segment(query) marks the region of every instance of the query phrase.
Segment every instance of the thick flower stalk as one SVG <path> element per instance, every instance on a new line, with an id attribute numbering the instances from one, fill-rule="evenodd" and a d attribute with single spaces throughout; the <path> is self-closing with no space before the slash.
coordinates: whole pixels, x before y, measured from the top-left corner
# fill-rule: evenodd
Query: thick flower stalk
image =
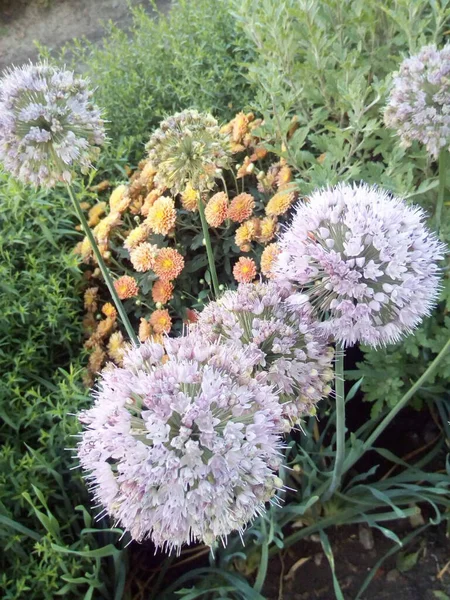
<path id="1" fill-rule="evenodd" d="M 431 155 L 437 159 L 441 150 L 448 150 L 450 146 L 450 43 L 440 50 L 434 45 L 424 46 L 417 55 L 405 59 L 400 66 L 399 71 L 394 75 L 392 89 L 385 112 L 385 122 L 387 126 L 396 130 L 404 147 L 408 147 L 415 140 L 424 144 Z"/>
<path id="2" fill-rule="evenodd" d="M 222 169 L 229 167 L 231 162 L 228 136 L 221 133 L 217 122 L 212 115 L 198 112 L 194 110 L 186 110 L 168 118 L 161 123 L 159 128 L 152 135 L 146 147 L 150 162 L 157 172 L 155 182 L 172 190 L 176 194 L 184 191 L 188 185 L 197 190 L 204 191 L 212 188 Z"/>
<path id="3" fill-rule="evenodd" d="M 22 67 L 7 71 L 0 82 L 0 160 L 8 171 L 24 183 L 38 186 L 51 187 L 60 181 L 70 183 L 74 169 L 79 167 L 84 173 L 90 168 L 92 161 L 99 155 L 99 146 L 105 142 L 104 123 L 99 110 L 92 102 L 92 95 L 88 82 L 69 71 L 61 70 L 46 64 L 37 65 L 29 64 Z"/>
<path id="4" fill-rule="evenodd" d="M 241 345 L 252 359 L 260 381 L 274 385 L 279 392 L 284 417 L 288 420 L 288 429 L 303 416 L 314 414 L 316 404 L 331 392 L 330 383 L 333 378 L 333 349 L 329 346 L 311 316 L 311 310 L 305 305 L 298 307 L 289 305 L 286 301 L 292 291 L 289 286 L 283 288 L 271 282 L 269 283 L 243 284 L 239 285 L 237 291 L 228 291 L 217 301 L 209 303 L 199 316 L 198 322 L 195 328 L 210 341 L 226 341 Z"/>
<path id="5" fill-rule="evenodd" d="M 425 226 L 425 213 L 418 207 L 412 206 L 382 190 L 365 184 L 345 185 L 315 191 L 308 202 L 298 204 L 293 220 L 283 233 L 279 242 L 280 254 L 274 268 L 277 277 L 292 282 L 299 290 L 289 301 L 301 303 L 308 299 L 316 309 L 322 330 L 346 347 L 361 342 L 375 347 L 398 341 L 403 335 L 412 331 L 433 308 L 439 291 L 439 269 L 437 263 L 443 257 L 444 247 Z"/>
<path id="6" fill-rule="evenodd" d="M 202 541 L 211 546 L 217 538 L 224 540 L 234 529 L 242 532 L 248 522 L 260 514 L 281 483 L 276 474 L 281 458 L 281 412 L 277 397 L 272 388 L 250 377 L 251 363 L 246 353 L 239 349 L 198 342 L 195 334 L 174 340 L 166 339 L 163 344 L 147 342 L 129 351 L 123 358 L 123 368 L 110 366 L 103 371 L 94 406 L 78 416 L 86 427 L 78 447 L 78 454 L 97 502 L 137 541 L 151 539 L 157 547 L 179 552 L 182 545 Z"/>

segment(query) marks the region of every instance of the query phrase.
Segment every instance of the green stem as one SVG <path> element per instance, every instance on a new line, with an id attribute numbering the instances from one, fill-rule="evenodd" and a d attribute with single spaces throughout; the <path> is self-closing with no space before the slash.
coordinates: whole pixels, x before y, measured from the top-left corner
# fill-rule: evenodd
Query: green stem
<path id="1" fill-rule="evenodd" d="M 267 537 L 267 529 L 264 517 L 261 517 L 261 533 L 263 537 L 261 551 L 261 556 L 260 563 L 256 579 L 253 587 L 256 592 L 261 593 L 265 580 L 267 572 L 269 553 L 269 545 Z"/>
<path id="2" fill-rule="evenodd" d="M 345 457 L 345 403 L 344 380 L 344 350 L 338 342 L 336 344 L 335 384 L 336 402 L 336 451 L 335 460 L 331 483 L 323 499 L 326 500 L 330 499 L 335 491 L 339 488 L 343 472 Z"/>
<path id="3" fill-rule="evenodd" d="M 87 222 L 78 200 L 69 185 L 67 185 L 67 189 L 74 206 L 75 210 L 82 225 L 85 234 L 89 241 L 95 256 L 105 282 L 120 316 L 123 324 L 131 341 L 136 345 L 139 345 L 139 341 L 132 327 L 122 303 L 118 296 L 105 263 L 102 257 L 92 232 Z"/>
<path id="4" fill-rule="evenodd" d="M 376 440 L 391 422 L 398 413 L 403 409 L 410 399 L 422 386 L 426 382 L 436 369 L 444 358 L 447 353 L 450 349 L 450 338 L 443 348 L 424 373 L 401 399 L 396 405 L 386 416 L 362 445 L 360 451 L 345 464 L 345 471 L 348 471 L 366 451 L 370 449 Z"/>
<path id="5" fill-rule="evenodd" d="M 203 202 L 200 193 L 199 195 L 198 202 L 198 206 L 203 232 L 203 234 L 206 246 L 209 268 L 212 280 L 214 294 L 217 298 L 220 295 L 219 284 L 215 264 L 214 255 L 211 243 L 211 240 L 205 214 Z"/>
<path id="6" fill-rule="evenodd" d="M 446 176 L 446 157 L 448 150 L 446 149 L 442 149 L 439 155 L 438 162 L 439 183 L 438 190 L 438 196 L 436 208 L 435 219 L 435 226 L 439 234 L 442 212 L 444 201 L 445 190 Z"/>

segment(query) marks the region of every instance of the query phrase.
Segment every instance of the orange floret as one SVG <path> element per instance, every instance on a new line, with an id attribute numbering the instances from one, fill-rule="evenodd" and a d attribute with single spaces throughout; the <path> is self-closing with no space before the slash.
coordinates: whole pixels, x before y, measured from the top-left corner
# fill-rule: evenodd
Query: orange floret
<path id="1" fill-rule="evenodd" d="M 281 190 L 271 198 L 266 206 L 265 211 L 267 216 L 279 216 L 285 213 L 290 207 L 295 198 L 295 193 L 287 189 L 288 190 Z"/>
<path id="2" fill-rule="evenodd" d="M 140 210 L 141 214 L 146 217 L 147 217 L 150 209 L 159 198 L 163 195 L 165 188 L 159 187 L 154 189 L 147 194 Z"/>
<path id="3" fill-rule="evenodd" d="M 250 243 L 259 236 L 260 230 L 260 221 L 256 217 L 245 222 L 236 230 L 235 237 L 235 242 L 242 252 L 247 252 L 250 250 Z"/>
<path id="4" fill-rule="evenodd" d="M 244 136 L 248 131 L 248 127 L 249 121 L 248 117 L 243 112 L 239 112 L 235 117 L 232 122 L 233 124 L 231 132 L 231 137 L 233 142 L 237 143 L 241 142 L 241 141 Z"/>
<path id="5" fill-rule="evenodd" d="M 135 248 L 139 245 L 146 240 L 149 234 L 149 230 L 148 226 L 144 223 L 142 223 L 130 232 L 125 240 L 124 244 L 123 244 L 126 249 L 130 251 Z"/>
<path id="6" fill-rule="evenodd" d="M 124 354 L 128 346 L 123 337 L 122 333 L 119 331 L 112 334 L 109 339 L 108 344 L 108 353 L 111 359 L 120 366 L 121 366 L 123 359 Z"/>
<path id="7" fill-rule="evenodd" d="M 256 269 L 256 265 L 253 259 L 245 257 L 240 257 L 233 269 L 233 274 L 235 279 L 240 283 L 249 283 L 255 279 L 257 271 Z"/>
<path id="8" fill-rule="evenodd" d="M 174 202 L 172 198 L 162 196 L 157 199 L 153 205 L 149 208 L 146 223 L 156 234 L 167 235 L 174 226 L 176 221 L 177 212 L 174 206 Z"/>
<path id="9" fill-rule="evenodd" d="M 117 311 L 115 307 L 110 303 L 108 302 L 107 304 L 106 302 L 102 308 L 102 313 L 107 317 L 111 317 L 109 318 L 116 319 L 117 317 Z"/>
<path id="10" fill-rule="evenodd" d="M 254 150 L 252 155 L 250 156 L 250 160 L 253 162 L 265 158 L 268 152 L 265 148 L 261 146 L 257 146 Z"/>
<path id="11" fill-rule="evenodd" d="M 88 363 L 88 370 L 92 373 L 96 374 L 100 371 L 106 357 L 105 353 L 100 346 L 96 346 L 94 350 L 90 355 Z"/>
<path id="12" fill-rule="evenodd" d="M 272 217 L 265 217 L 260 220 L 260 230 L 256 240 L 260 243 L 265 244 L 272 240 L 275 235 L 277 228 L 277 223 L 276 218 Z"/>
<path id="13" fill-rule="evenodd" d="M 232 200 L 230 205 L 228 209 L 228 218 L 235 222 L 240 223 L 249 218 L 252 214 L 255 204 L 254 197 L 247 193 L 241 193 Z"/>
<path id="14" fill-rule="evenodd" d="M 94 335 L 99 340 L 109 337 L 115 327 L 116 319 L 111 317 L 107 317 L 98 323 L 97 329 Z"/>
<path id="15" fill-rule="evenodd" d="M 157 334 L 169 333 L 172 325 L 172 321 L 167 309 L 161 309 L 153 312 L 150 318 L 150 324 L 152 327 L 154 332 Z"/>
<path id="16" fill-rule="evenodd" d="M 118 279 L 114 282 L 114 286 L 118 295 L 120 299 L 127 299 L 136 296 L 139 292 L 139 288 L 135 279 L 130 276 L 124 275 Z"/>
<path id="17" fill-rule="evenodd" d="M 111 194 L 109 201 L 110 208 L 112 212 L 123 212 L 128 206 L 130 199 L 127 194 L 128 190 L 128 185 L 122 184 L 115 188 Z"/>
<path id="18" fill-rule="evenodd" d="M 277 184 L 279 189 L 280 189 L 285 185 L 291 182 L 292 178 L 292 172 L 289 166 L 285 165 L 280 170 L 277 177 Z"/>
<path id="19" fill-rule="evenodd" d="M 223 192 L 218 192 L 211 197 L 207 204 L 205 208 L 205 217 L 208 224 L 212 227 L 216 228 L 220 226 L 224 222 L 227 217 L 228 205 L 228 199 L 227 195 Z"/>
<path id="20" fill-rule="evenodd" d="M 99 287 L 91 287 L 87 288 L 84 294 L 84 306 L 87 311 L 94 313 L 97 309 L 98 291 Z"/>
<path id="21" fill-rule="evenodd" d="M 261 271 L 263 275 L 270 279 L 274 277 L 272 270 L 274 264 L 277 258 L 280 253 L 280 249 L 276 243 L 272 243 L 267 246 L 264 250 L 261 256 Z"/>
<path id="22" fill-rule="evenodd" d="M 89 227 L 93 227 L 97 225 L 100 221 L 100 217 L 105 213 L 106 207 L 106 202 L 99 202 L 90 209 L 88 213 L 88 223 Z"/>
<path id="23" fill-rule="evenodd" d="M 183 269 L 184 267 L 184 259 L 177 250 L 170 248 L 163 248 L 158 252 L 154 262 L 153 269 L 155 273 L 161 280 L 170 281 L 177 278 Z"/>
<path id="24" fill-rule="evenodd" d="M 152 328 L 150 324 L 145 318 L 141 318 L 140 321 L 138 336 L 140 341 L 144 342 L 150 338 L 152 334 Z"/>
<path id="25" fill-rule="evenodd" d="M 152 298 L 155 303 L 165 304 L 173 297 L 174 285 L 170 281 L 158 280 L 153 284 L 152 291 Z"/>
<path id="26" fill-rule="evenodd" d="M 101 220 L 93 230 L 96 238 L 99 244 L 107 244 L 111 233 L 112 229 L 120 224 L 121 216 L 119 212 L 114 211 L 109 213 L 105 218 Z"/>
<path id="27" fill-rule="evenodd" d="M 184 209 L 191 212 L 195 212 L 198 208 L 198 200 L 200 195 L 198 190 L 194 189 L 189 181 L 181 195 L 181 203 Z"/>
<path id="28" fill-rule="evenodd" d="M 255 167 L 255 166 L 253 162 L 251 162 L 250 157 L 246 156 L 242 165 L 237 168 L 237 178 L 241 178 L 252 173 Z"/>
<path id="29" fill-rule="evenodd" d="M 158 247 L 155 245 L 145 242 L 130 251 L 130 260 L 135 270 L 139 272 L 146 272 L 153 269 L 155 258 L 158 252 Z"/>

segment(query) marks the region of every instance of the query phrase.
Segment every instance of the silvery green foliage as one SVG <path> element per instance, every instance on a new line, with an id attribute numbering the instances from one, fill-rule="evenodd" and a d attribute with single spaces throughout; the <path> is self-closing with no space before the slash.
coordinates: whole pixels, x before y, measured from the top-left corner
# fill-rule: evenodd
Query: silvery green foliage
<path id="1" fill-rule="evenodd" d="M 264 504 L 272 498 L 279 484 L 275 473 L 281 462 L 281 409 L 276 395 L 270 386 L 262 384 L 251 377 L 250 360 L 242 350 L 198 341 L 195 334 L 172 340 L 166 339 L 165 346 L 149 342 L 131 350 L 125 358 L 123 368 L 110 367 L 103 371 L 94 406 L 80 414 L 80 421 L 87 426 L 78 447 L 78 454 L 82 467 L 89 472 L 88 476 L 96 501 L 138 541 L 150 538 L 158 547 L 179 552 L 182 545 L 202 541 L 211 546 L 218 536 L 224 540 L 234 529 L 242 532 L 248 523 L 264 510 Z M 162 360 L 166 350 L 168 360 Z"/>
<path id="2" fill-rule="evenodd" d="M 227 137 L 221 133 L 217 122 L 212 115 L 191 110 L 186 110 L 170 117 L 161 122 L 160 126 L 152 135 L 146 146 L 149 158 L 158 172 L 155 180 L 158 185 L 169 188 L 175 193 L 180 193 L 185 187 L 188 182 L 196 189 L 201 190 L 211 189 L 215 180 L 220 174 L 221 169 L 228 167 L 231 161 L 228 147 L 229 143 Z"/>
<path id="3" fill-rule="evenodd" d="M 440 50 L 434 45 L 424 46 L 417 55 L 408 58 L 403 61 L 393 80 L 393 85 L 388 103 L 385 112 L 385 122 L 388 127 L 396 129 L 404 147 L 409 147 L 414 139 L 425 144 L 428 152 L 436 159 L 442 149 L 448 149 L 450 145 L 450 43 Z"/>
<path id="4" fill-rule="evenodd" d="M 282 287 L 272 283 L 257 283 L 255 284 L 239 284 L 237 291 L 227 291 L 218 301 L 210 302 L 200 314 L 196 327 L 208 339 L 224 342 L 239 343 L 253 359 L 259 380 L 274 385 L 279 392 L 283 415 L 287 420 L 287 430 L 303 416 L 314 413 L 316 404 L 331 392 L 329 385 L 333 378 L 333 349 L 327 345 L 327 340 L 314 320 L 310 308 L 306 304 L 299 307 L 290 305 L 286 302 L 292 291 L 291 286 Z"/>
<path id="5" fill-rule="evenodd" d="M 299 203 L 292 221 L 281 236 L 280 243 L 281 253 L 275 267 L 278 278 L 290 280 L 300 291 L 289 298 L 292 303 L 309 300 L 316 309 L 323 331 L 346 346 L 361 342 L 375 347 L 398 341 L 403 335 L 411 332 L 433 308 L 439 291 L 439 269 L 436 263 L 443 258 L 444 246 L 424 224 L 425 212 L 417 206 L 409 206 L 402 200 L 392 196 L 386 191 L 362 183 L 358 185 L 340 185 L 314 192 L 307 203 Z"/>
<path id="6" fill-rule="evenodd" d="M 71 182 L 73 169 L 79 167 L 83 172 L 87 171 L 99 153 L 99 147 L 105 140 L 104 124 L 99 110 L 91 101 L 91 92 L 86 81 L 70 72 L 52 67 L 46 64 L 29 64 L 22 67 L 8 70 L 0 82 L 0 159 L 7 170 L 24 183 L 53 187 L 58 181 Z"/>

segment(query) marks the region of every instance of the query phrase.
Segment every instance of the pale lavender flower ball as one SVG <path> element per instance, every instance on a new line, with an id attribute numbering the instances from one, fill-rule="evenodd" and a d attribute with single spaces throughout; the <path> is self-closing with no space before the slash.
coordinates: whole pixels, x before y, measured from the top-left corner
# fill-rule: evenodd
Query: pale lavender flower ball
<path id="1" fill-rule="evenodd" d="M 281 463 L 281 411 L 277 396 L 272 389 L 251 377 L 251 361 L 241 349 L 208 344 L 191 335 L 169 343 L 165 346 L 148 342 L 128 353 L 121 368 L 110 366 L 103 371 L 94 406 L 79 415 L 79 419 L 87 427 L 78 446 L 78 456 L 98 503 L 138 542 L 150 538 L 157 547 L 179 552 L 182 545 L 198 541 L 212 545 L 217 538 L 225 539 L 234 530 L 243 531 L 248 522 L 264 511 L 264 507 L 282 483 L 275 474 Z"/>
<path id="2" fill-rule="evenodd" d="M 426 145 L 427 150 L 436 159 L 441 150 L 450 148 L 450 43 L 443 48 L 439 51 L 435 45 L 423 47 L 418 54 L 404 60 L 394 77 L 392 90 L 385 112 L 385 122 L 387 126 L 396 129 L 404 147 L 409 147 L 414 139 Z"/>
<path id="3" fill-rule="evenodd" d="M 299 203 L 291 224 L 287 226 L 279 241 L 281 251 L 274 269 L 278 278 L 291 281 L 299 291 L 289 299 L 294 303 L 309 300 L 316 310 L 322 330 L 346 346 L 361 342 L 375 347 L 398 341 L 402 335 L 410 333 L 433 308 L 439 291 L 439 269 L 437 263 L 443 256 L 445 247 L 425 225 L 425 212 L 417 206 L 409 206 L 403 201 L 378 188 L 363 184 L 343 185 L 314 192 L 307 203 Z"/>
<path id="4" fill-rule="evenodd" d="M 88 86 L 88 82 L 69 71 L 62 70 L 45 64 L 34 65 L 30 64 L 8 70 L 0 81 L 0 160 L 6 169 L 24 183 L 53 187 L 58 181 L 71 182 L 73 169 L 79 167 L 83 173 L 90 168 L 92 161 L 99 155 L 99 146 L 105 142 L 104 122 L 98 109 L 91 101 L 92 93 Z"/>
<path id="5" fill-rule="evenodd" d="M 239 343 L 254 363 L 258 380 L 274 385 L 278 391 L 286 424 L 289 430 L 302 416 L 314 414 L 317 403 L 331 392 L 330 383 L 333 378 L 332 364 L 334 353 L 320 329 L 312 318 L 311 311 L 307 304 L 297 307 L 285 302 L 292 292 L 291 286 L 282 287 L 271 282 L 267 283 L 240 284 L 236 291 L 228 291 L 217 301 L 209 303 L 199 316 L 197 323 L 194 327 L 203 335 L 212 341 Z"/>

